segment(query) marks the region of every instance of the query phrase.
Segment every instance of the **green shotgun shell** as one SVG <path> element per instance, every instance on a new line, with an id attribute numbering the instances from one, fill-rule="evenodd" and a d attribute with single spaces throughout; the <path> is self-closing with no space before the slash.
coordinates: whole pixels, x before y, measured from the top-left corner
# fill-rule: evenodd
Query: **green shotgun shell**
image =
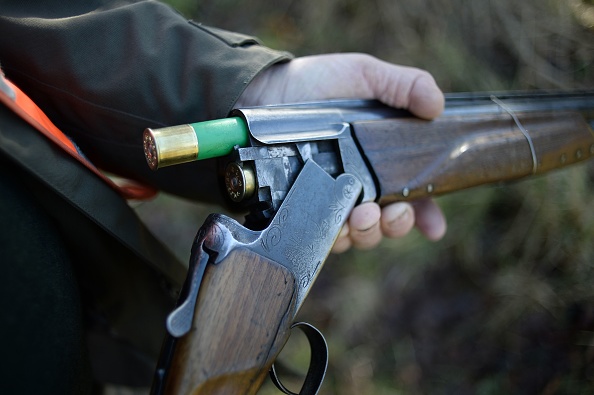
<path id="1" fill-rule="evenodd" d="M 235 146 L 246 147 L 249 143 L 249 132 L 245 121 L 238 117 L 234 117 L 155 129 L 145 129 L 143 137 L 144 152 L 149 167 L 153 170 L 172 165 L 222 156 L 229 154 Z"/>

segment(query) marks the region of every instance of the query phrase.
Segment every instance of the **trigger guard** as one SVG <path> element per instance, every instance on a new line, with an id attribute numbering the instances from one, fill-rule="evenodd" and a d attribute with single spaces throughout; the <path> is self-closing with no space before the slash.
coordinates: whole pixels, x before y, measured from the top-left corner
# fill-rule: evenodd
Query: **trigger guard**
<path id="1" fill-rule="evenodd" d="M 297 327 L 305 334 L 309 342 L 311 351 L 311 355 L 309 367 L 302 387 L 298 394 L 294 393 L 286 388 L 280 381 L 277 375 L 274 364 L 272 366 L 270 372 L 271 380 L 280 391 L 287 395 L 314 395 L 318 394 L 324 379 L 326 373 L 328 362 L 328 348 L 324 337 L 320 331 L 309 323 L 300 322 L 292 324 L 291 329 Z"/>

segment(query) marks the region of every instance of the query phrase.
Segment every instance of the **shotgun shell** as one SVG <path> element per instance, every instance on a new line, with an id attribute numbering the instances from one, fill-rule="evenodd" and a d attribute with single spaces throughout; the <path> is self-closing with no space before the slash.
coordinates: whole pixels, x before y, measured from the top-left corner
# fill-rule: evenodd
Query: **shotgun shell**
<path id="1" fill-rule="evenodd" d="M 224 181 L 225 179 L 225 186 L 229 197 L 235 202 L 240 202 L 253 196 L 256 188 L 256 179 L 253 170 L 248 166 L 243 166 L 235 162 L 231 162 L 226 166 Z"/>
<path id="2" fill-rule="evenodd" d="M 145 129 L 143 136 L 143 142 L 145 157 L 149 166 L 153 170 L 172 165 L 222 156 L 229 154 L 235 146 L 246 147 L 249 143 L 249 134 L 247 126 L 241 118 L 235 117 L 155 129 Z"/>

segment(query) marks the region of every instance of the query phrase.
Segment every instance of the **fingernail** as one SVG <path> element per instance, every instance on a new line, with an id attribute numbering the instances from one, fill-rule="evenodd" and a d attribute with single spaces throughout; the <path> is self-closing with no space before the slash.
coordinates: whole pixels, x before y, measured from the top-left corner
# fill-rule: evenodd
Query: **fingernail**
<path id="1" fill-rule="evenodd" d="M 395 222 L 399 222 L 407 218 L 410 214 L 410 206 L 407 204 L 396 204 L 390 212 L 391 216 L 391 218 L 387 221 L 391 224 Z"/>
<path id="2" fill-rule="evenodd" d="M 370 227 L 363 229 L 357 229 L 358 234 L 359 233 L 363 233 L 368 232 L 375 228 L 376 224 L 375 224 Z"/>

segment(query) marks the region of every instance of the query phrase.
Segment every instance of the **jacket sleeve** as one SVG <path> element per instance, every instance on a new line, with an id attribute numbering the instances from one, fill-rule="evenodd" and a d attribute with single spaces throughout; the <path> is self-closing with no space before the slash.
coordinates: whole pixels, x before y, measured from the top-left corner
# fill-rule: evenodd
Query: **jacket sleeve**
<path id="1" fill-rule="evenodd" d="M 32 0 L 8 0 L 0 3 L 0 62 L 7 77 L 20 86 L 81 149 L 95 164 L 109 171 L 139 180 L 176 194 L 209 201 L 217 200 L 214 164 L 210 161 L 167 168 L 155 173 L 148 170 L 142 151 L 142 132 L 147 127 L 158 127 L 218 118 L 226 116 L 249 82 L 260 72 L 273 64 L 290 60 L 291 55 L 262 46 L 255 38 L 210 27 L 187 20 L 167 5 L 153 1 L 82 1 L 46 0 L 40 3 Z"/>

